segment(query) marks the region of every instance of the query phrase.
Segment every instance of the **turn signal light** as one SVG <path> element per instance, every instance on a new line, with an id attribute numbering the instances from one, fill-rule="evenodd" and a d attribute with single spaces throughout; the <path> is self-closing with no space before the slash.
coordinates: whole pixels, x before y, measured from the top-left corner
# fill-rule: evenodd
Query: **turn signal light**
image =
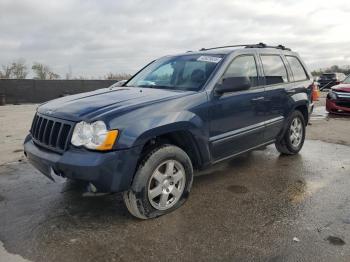
<path id="1" fill-rule="evenodd" d="M 106 150 L 110 150 L 112 149 L 115 142 L 118 136 L 118 130 L 111 130 L 113 131 L 108 131 L 107 135 L 104 141 L 100 146 L 96 147 L 96 150 L 100 150 L 102 151 Z"/>

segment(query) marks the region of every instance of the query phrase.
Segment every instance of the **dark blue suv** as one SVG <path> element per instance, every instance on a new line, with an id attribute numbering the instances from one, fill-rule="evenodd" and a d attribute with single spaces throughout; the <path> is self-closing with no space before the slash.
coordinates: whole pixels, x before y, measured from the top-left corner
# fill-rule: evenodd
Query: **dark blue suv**
<path id="1" fill-rule="evenodd" d="M 304 144 L 305 131 L 312 105 L 311 94 L 313 83 L 311 75 L 297 53 L 282 46 L 271 47 L 263 44 L 212 48 L 161 58 L 149 64 L 120 86 L 60 98 L 43 104 L 38 107 L 30 131 L 24 142 L 24 151 L 29 161 L 46 176 L 53 180 L 59 176 L 66 178 L 87 181 L 92 192 L 123 192 L 125 203 L 128 209 L 134 216 L 144 219 L 159 216 L 172 211 L 182 205 L 188 197 L 192 184 L 194 170 L 200 170 L 219 162 L 257 148 L 274 143 L 278 151 L 284 154 L 297 154 Z"/>

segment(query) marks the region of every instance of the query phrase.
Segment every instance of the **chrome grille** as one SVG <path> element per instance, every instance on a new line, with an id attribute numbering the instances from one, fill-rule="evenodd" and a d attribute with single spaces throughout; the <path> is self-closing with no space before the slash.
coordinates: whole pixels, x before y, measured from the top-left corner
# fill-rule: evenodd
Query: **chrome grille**
<path id="1" fill-rule="evenodd" d="M 54 118 L 49 117 L 38 114 L 36 114 L 33 120 L 30 132 L 32 136 L 34 142 L 39 145 L 58 152 L 62 152 L 66 150 L 69 144 L 69 142 L 74 123 L 72 122 Z"/>

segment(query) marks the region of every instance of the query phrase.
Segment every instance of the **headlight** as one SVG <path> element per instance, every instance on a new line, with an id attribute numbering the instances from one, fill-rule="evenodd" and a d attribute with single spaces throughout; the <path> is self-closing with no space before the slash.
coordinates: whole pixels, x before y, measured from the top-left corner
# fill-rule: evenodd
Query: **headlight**
<path id="1" fill-rule="evenodd" d="M 77 123 L 74 129 L 72 137 L 71 142 L 74 146 L 84 146 L 89 149 L 100 150 L 111 150 L 118 135 L 118 130 L 114 130 L 108 131 L 104 122 L 102 121 L 97 121 L 93 123 L 87 123 L 83 121 L 78 123 Z"/>
<path id="2" fill-rule="evenodd" d="M 337 96 L 334 92 L 330 91 L 327 96 L 330 100 L 331 99 L 336 100 L 337 98 Z"/>

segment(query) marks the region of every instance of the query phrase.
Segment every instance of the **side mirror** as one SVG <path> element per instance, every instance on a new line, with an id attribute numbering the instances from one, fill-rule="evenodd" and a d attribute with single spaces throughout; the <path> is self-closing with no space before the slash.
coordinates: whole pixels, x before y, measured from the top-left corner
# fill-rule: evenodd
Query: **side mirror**
<path id="1" fill-rule="evenodd" d="M 229 78 L 225 78 L 222 80 L 222 84 L 217 86 L 215 90 L 217 93 L 221 94 L 229 92 L 240 91 L 249 89 L 251 87 L 251 83 L 249 77 L 227 77 Z"/>

